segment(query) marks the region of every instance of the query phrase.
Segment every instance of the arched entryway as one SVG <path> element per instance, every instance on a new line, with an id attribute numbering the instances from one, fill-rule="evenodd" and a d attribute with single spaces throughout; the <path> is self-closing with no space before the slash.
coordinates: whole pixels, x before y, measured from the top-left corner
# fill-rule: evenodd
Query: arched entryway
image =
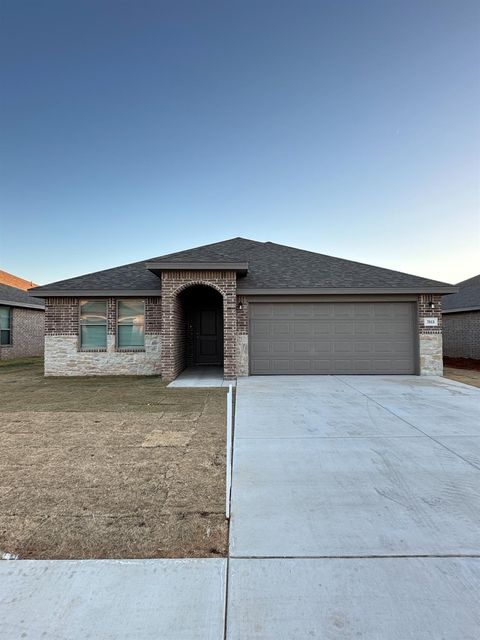
<path id="1" fill-rule="evenodd" d="M 183 339 L 183 367 L 223 367 L 224 351 L 223 296 L 213 287 L 201 284 L 197 284 L 184 288 L 178 295 L 178 299 L 184 326 Z"/>
<path id="2" fill-rule="evenodd" d="M 162 275 L 162 331 L 161 364 L 162 378 L 166 381 L 172 381 L 188 366 L 194 369 L 201 366 L 209 369 L 214 376 L 219 375 L 221 379 L 234 379 L 236 374 L 236 287 L 235 272 L 210 272 L 202 273 L 174 271 L 164 271 Z M 213 372 L 213 367 L 217 367 L 217 371 Z"/>

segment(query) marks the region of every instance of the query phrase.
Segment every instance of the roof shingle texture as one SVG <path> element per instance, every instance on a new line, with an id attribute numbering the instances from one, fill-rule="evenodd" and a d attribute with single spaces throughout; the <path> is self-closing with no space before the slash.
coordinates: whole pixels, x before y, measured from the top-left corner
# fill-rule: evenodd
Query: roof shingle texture
<path id="1" fill-rule="evenodd" d="M 456 285 L 459 289 L 458 293 L 443 296 L 442 306 L 445 311 L 453 309 L 463 309 L 480 308 L 480 275 L 478 275 L 461 282 Z"/>
<path id="2" fill-rule="evenodd" d="M 35 305 L 42 309 L 44 308 L 44 302 L 42 299 L 30 296 L 27 292 L 20 289 L 3 284 L 0 284 L 0 301 L 11 303 L 13 307 L 17 304 L 24 304 L 32 306 Z"/>
<path id="3" fill-rule="evenodd" d="M 378 267 L 315 253 L 270 242 L 261 242 L 240 238 L 234 238 L 229 240 L 174 253 L 49 284 L 39 290 L 39 294 L 49 291 L 76 290 L 80 293 L 85 291 L 120 290 L 160 290 L 160 278 L 146 269 L 145 262 L 184 262 L 187 268 L 189 262 L 248 262 L 248 274 L 238 279 L 238 291 L 256 289 L 294 289 L 388 288 L 392 289 L 446 287 L 445 283 Z"/>

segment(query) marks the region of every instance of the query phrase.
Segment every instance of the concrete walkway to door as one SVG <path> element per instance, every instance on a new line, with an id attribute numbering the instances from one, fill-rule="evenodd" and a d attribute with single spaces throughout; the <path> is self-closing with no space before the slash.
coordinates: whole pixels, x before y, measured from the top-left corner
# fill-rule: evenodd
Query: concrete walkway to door
<path id="1" fill-rule="evenodd" d="M 245 378 L 238 383 L 228 587 L 227 634 L 228 640 L 253 639 L 354 638 L 475 640 L 478 636 L 480 617 L 478 598 L 480 591 L 480 389 L 441 378 L 405 376 L 286 376 Z"/>

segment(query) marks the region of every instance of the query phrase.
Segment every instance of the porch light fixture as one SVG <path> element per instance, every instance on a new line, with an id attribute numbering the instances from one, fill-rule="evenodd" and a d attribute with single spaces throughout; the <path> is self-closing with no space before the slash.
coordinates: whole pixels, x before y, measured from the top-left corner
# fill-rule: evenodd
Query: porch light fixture
<path id="1" fill-rule="evenodd" d="M 237 306 L 237 308 L 240 312 L 243 308 L 243 303 L 241 302 L 239 302 Z"/>
<path id="2" fill-rule="evenodd" d="M 428 307 L 429 305 L 429 308 L 433 310 L 435 307 L 435 305 L 433 301 L 430 301 Z"/>

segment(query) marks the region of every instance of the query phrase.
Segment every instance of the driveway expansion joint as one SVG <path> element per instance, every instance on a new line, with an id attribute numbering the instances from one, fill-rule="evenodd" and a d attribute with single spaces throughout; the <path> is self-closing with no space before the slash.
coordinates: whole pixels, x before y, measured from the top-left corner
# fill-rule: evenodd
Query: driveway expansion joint
<path id="1" fill-rule="evenodd" d="M 478 471 L 480 471 L 480 467 L 467 459 L 448 447 L 437 439 L 410 422 L 400 415 L 399 415 L 389 408 L 384 406 L 383 404 L 374 398 L 350 385 L 344 380 L 337 376 L 333 376 L 350 388 L 354 389 L 392 415 L 401 420 L 406 424 L 415 429 L 423 435 L 444 448 L 454 455 L 468 464 Z M 440 436 L 444 438 L 449 436 Z"/>

